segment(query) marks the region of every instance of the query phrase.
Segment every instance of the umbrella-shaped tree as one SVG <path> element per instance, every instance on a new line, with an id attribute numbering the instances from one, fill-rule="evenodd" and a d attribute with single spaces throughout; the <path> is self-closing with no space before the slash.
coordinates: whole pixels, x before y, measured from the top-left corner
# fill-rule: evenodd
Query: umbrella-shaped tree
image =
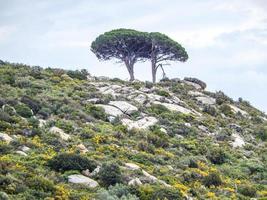
<path id="1" fill-rule="evenodd" d="M 164 34 L 156 32 L 153 32 L 149 34 L 150 38 L 151 48 L 150 52 L 150 56 L 152 68 L 152 80 L 154 84 L 156 81 L 156 74 L 158 67 L 162 67 L 162 63 L 165 61 L 179 61 L 184 62 L 188 59 L 188 55 L 185 49 L 177 42 L 173 40 Z"/>
<path id="2" fill-rule="evenodd" d="M 96 55 L 99 60 L 105 60 L 116 59 L 120 62 L 123 62 L 126 66 L 130 76 L 130 81 L 134 81 L 134 64 L 138 61 L 142 61 L 148 58 L 148 53 L 151 48 L 150 43 L 150 39 L 148 33 L 138 31 L 130 29 L 117 29 L 104 33 L 99 36 L 92 42 L 91 47 L 92 52 Z"/>

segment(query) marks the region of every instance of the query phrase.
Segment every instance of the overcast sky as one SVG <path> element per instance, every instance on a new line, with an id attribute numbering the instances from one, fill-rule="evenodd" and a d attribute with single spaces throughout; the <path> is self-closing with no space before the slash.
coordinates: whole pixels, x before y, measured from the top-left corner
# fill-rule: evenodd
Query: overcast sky
<path id="1" fill-rule="evenodd" d="M 196 77 L 206 82 L 208 86 L 208 90 L 215 91 L 221 90 L 234 99 L 241 97 L 267 113 L 267 0 L 164 0 L 56 0 L 0 0 L 0 59 L 5 61 L 16 62 L 45 67 L 58 67 L 68 69 L 79 69 L 86 68 L 92 75 L 115 77 L 127 79 L 128 75 L 125 67 L 112 61 L 99 62 L 90 49 L 90 44 L 100 33 L 118 28 L 130 28 L 142 31 L 155 31 L 165 33 L 185 47 L 189 55 L 189 60 L 185 63 L 174 63 L 166 67 L 167 76 L 171 78 Z M 142 80 L 151 80 L 150 63 L 146 62 L 135 66 L 136 78 Z M 160 79 L 161 72 L 157 75 Z"/>

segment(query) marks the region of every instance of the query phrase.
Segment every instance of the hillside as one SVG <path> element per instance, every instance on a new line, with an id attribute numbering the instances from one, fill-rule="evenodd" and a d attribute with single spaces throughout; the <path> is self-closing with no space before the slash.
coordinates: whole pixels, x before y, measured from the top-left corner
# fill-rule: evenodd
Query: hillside
<path id="1" fill-rule="evenodd" d="M 213 93 L 205 90 L 207 84 L 194 78 L 163 80 L 156 84 L 136 81 L 132 82 L 92 76 L 85 71 L 70 71 L 37 67 L 0 62 L 0 199 L 20 199 L 75 200 L 98 199 L 103 200 L 198 199 L 248 199 L 252 198 L 267 199 L 267 151 L 266 147 L 267 131 L 267 116 L 242 99 L 235 101 L 221 92 Z"/>

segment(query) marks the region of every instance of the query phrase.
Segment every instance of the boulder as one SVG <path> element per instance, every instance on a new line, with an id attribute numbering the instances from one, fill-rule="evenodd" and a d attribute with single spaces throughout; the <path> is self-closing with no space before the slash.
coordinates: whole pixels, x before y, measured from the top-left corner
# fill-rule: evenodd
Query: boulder
<path id="1" fill-rule="evenodd" d="M 143 104 L 146 100 L 147 99 L 146 95 L 143 94 L 139 94 L 133 98 L 133 100 L 141 104 Z"/>
<path id="2" fill-rule="evenodd" d="M 128 185 L 133 186 L 137 186 L 142 185 L 142 183 L 139 178 L 135 178 L 131 180 L 128 182 Z"/>
<path id="3" fill-rule="evenodd" d="M 203 91 L 206 87 L 207 86 L 206 83 L 196 78 L 186 77 L 185 76 L 184 80 L 186 83 L 193 86 L 197 89 L 203 89 Z"/>
<path id="4" fill-rule="evenodd" d="M 166 103 L 162 103 L 158 101 L 152 102 L 155 104 L 159 104 L 164 106 L 171 111 L 180 112 L 186 114 L 192 114 L 194 113 L 190 110 L 179 105 L 175 104 Z"/>
<path id="5" fill-rule="evenodd" d="M 115 117 L 123 115 L 123 112 L 119 109 L 113 106 L 109 105 L 100 104 L 96 104 L 96 106 L 102 107 L 107 115 L 113 116 Z"/>
<path id="6" fill-rule="evenodd" d="M 2 140 L 6 142 L 7 143 L 11 143 L 9 142 L 13 141 L 13 138 L 9 136 L 9 135 L 4 133 L 0 133 L 0 140 Z"/>
<path id="7" fill-rule="evenodd" d="M 232 136 L 234 139 L 234 143 L 233 141 L 232 145 L 234 148 L 241 147 L 245 145 L 245 143 L 242 137 L 238 134 L 234 133 Z"/>
<path id="8" fill-rule="evenodd" d="M 140 166 L 137 165 L 133 163 L 125 163 L 125 165 L 128 169 L 132 170 L 136 170 L 140 169 Z"/>
<path id="9" fill-rule="evenodd" d="M 39 120 L 39 128 L 43 128 L 46 124 L 46 120 L 40 119 Z"/>
<path id="10" fill-rule="evenodd" d="M 80 184 L 90 188 L 94 188 L 98 186 L 98 183 L 94 180 L 88 177 L 78 174 L 73 174 L 75 175 L 69 175 L 68 178 L 68 182 L 76 184 Z"/>
<path id="11" fill-rule="evenodd" d="M 24 152 L 26 152 L 30 151 L 30 148 L 26 146 L 22 146 L 20 149 Z"/>
<path id="12" fill-rule="evenodd" d="M 213 98 L 208 96 L 200 96 L 195 98 L 201 103 L 205 105 L 212 105 L 216 104 L 216 99 Z"/>
<path id="13" fill-rule="evenodd" d="M 138 109 L 138 108 L 132 105 L 125 101 L 111 101 L 110 100 L 109 105 L 111 105 L 119 109 L 124 113 L 129 114 L 131 114 L 139 110 Z"/>
<path id="14" fill-rule="evenodd" d="M 146 129 L 150 127 L 151 126 L 155 125 L 158 121 L 155 117 L 145 117 L 137 121 L 135 121 L 125 118 L 121 120 L 123 125 L 127 126 L 129 130 L 130 129 L 134 129 L 132 128 L 141 129 Z"/>
<path id="15" fill-rule="evenodd" d="M 23 156 L 27 156 L 28 155 L 24 152 L 19 150 L 17 151 L 16 152 L 16 153 Z"/>
<path id="16" fill-rule="evenodd" d="M 57 127 L 53 126 L 55 127 L 51 127 L 50 130 L 50 132 L 58 135 L 61 139 L 66 141 L 70 139 L 70 135 L 66 133 L 61 129 Z"/>
<path id="17" fill-rule="evenodd" d="M 244 116 L 248 116 L 248 113 L 245 111 L 244 111 L 241 109 L 233 105 L 229 104 L 229 106 L 230 106 L 232 110 L 235 114 L 240 113 Z"/>
<path id="18" fill-rule="evenodd" d="M 85 153 L 89 151 L 88 150 L 82 143 L 78 145 L 77 146 L 77 147 L 81 153 Z"/>

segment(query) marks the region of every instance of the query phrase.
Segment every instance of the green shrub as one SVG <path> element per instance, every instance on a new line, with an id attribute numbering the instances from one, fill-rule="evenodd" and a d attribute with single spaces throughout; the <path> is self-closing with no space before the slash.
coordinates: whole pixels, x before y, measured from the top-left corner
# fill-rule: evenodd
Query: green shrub
<path id="1" fill-rule="evenodd" d="M 77 154 L 69 153 L 63 153 L 54 157 L 50 160 L 48 162 L 48 166 L 56 171 L 60 171 L 77 170 L 81 171 L 87 169 L 89 169 L 89 171 L 93 171 L 97 166 L 96 162 L 85 157 Z"/>
<path id="2" fill-rule="evenodd" d="M 119 166 L 115 163 L 104 163 L 101 168 L 98 175 L 101 182 L 103 186 L 107 187 L 111 185 L 115 185 L 117 183 L 121 183 L 122 181 L 122 175 Z"/>
<path id="3" fill-rule="evenodd" d="M 32 112 L 31 110 L 27 105 L 23 104 L 19 104 L 15 106 L 16 112 L 21 116 L 26 118 L 30 118 L 32 116 Z"/>
<path id="4" fill-rule="evenodd" d="M 169 112 L 169 111 L 165 106 L 158 104 L 153 104 L 149 109 L 148 107 L 148 111 L 155 114 L 159 115 L 160 114 Z"/>
<path id="5" fill-rule="evenodd" d="M 211 185 L 215 186 L 218 186 L 222 184 L 222 181 L 219 174 L 217 173 L 219 172 L 212 172 L 207 176 L 205 176 L 203 180 L 203 184 L 208 187 L 213 186 Z"/>
<path id="6" fill-rule="evenodd" d="M 138 194 L 137 196 L 142 200 L 164 200 L 179 200 L 183 199 L 183 198 L 179 190 L 176 189 L 171 187 L 165 187 L 161 185 L 150 185 L 147 184 L 143 185 L 138 188 Z"/>
<path id="7" fill-rule="evenodd" d="M 267 126 L 261 126 L 256 129 L 254 134 L 263 141 L 266 141 L 267 139 Z"/>
<path id="8" fill-rule="evenodd" d="M 69 70 L 67 73 L 68 76 L 74 79 L 85 80 L 87 80 L 87 75 L 89 75 L 89 73 L 85 70 L 80 70 L 82 71 L 76 70 L 75 71 Z"/>
<path id="9" fill-rule="evenodd" d="M 166 97 L 170 97 L 170 95 L 167 91 L 163 90 L 157 90 L 155 91 L 157 95 L 163 96 Z"/>
<path id="10" fill-rule="evenodd" d="M 35 176 L 35 177 L 30 178 L 26 180 L 26 185 L 32 189 L 39 191 L 48 192 L 53 192 L 55 190 L 53 182 L 45 178 L 39 176 Z"/>
<path id="11" fill-rule="evenodd" d="M 87 105 L 86 107 L 86 111 L 95 118 L 97 119 L 101 119 L 101 120 L 105 121 L 107 120 L 107 116 L 103 108 L 92 105 Z"/>
<path id="12" fill-rule="evenodd" d="M 250 185 L 242 185 L 238 187 L 238 192 L 241 194 L 245 196 L 251 197 L 255 197 L 256 195 L 257 190 L 252 186 Z"/>
<path id="13" fill-rule="evenodd" d="M 205 105 L 203 109 L 203 112 L 210 114 L 212 116 L 216 116 L 217 114 L 216 108 L 214 106 L 206 105 Z"/>
<path id="14" fill-rule="evenodd" d="M 226 161 L 227 157 L 227 155 L 223 149 L 218 147 L 214 147 L 216 148 L 211 148 L 207 157 L 208 157 L 210 161 L 214 164 L 222 164 Z"/>
<path id="15" fill-rule="evenodd" d="M 227 116 L 232 117 L 234 113 L 233 114 L 232 110 L 230 106 L 226 104 L 222 104 L 219 109 L 220 109 L 221 112 Z"/>

